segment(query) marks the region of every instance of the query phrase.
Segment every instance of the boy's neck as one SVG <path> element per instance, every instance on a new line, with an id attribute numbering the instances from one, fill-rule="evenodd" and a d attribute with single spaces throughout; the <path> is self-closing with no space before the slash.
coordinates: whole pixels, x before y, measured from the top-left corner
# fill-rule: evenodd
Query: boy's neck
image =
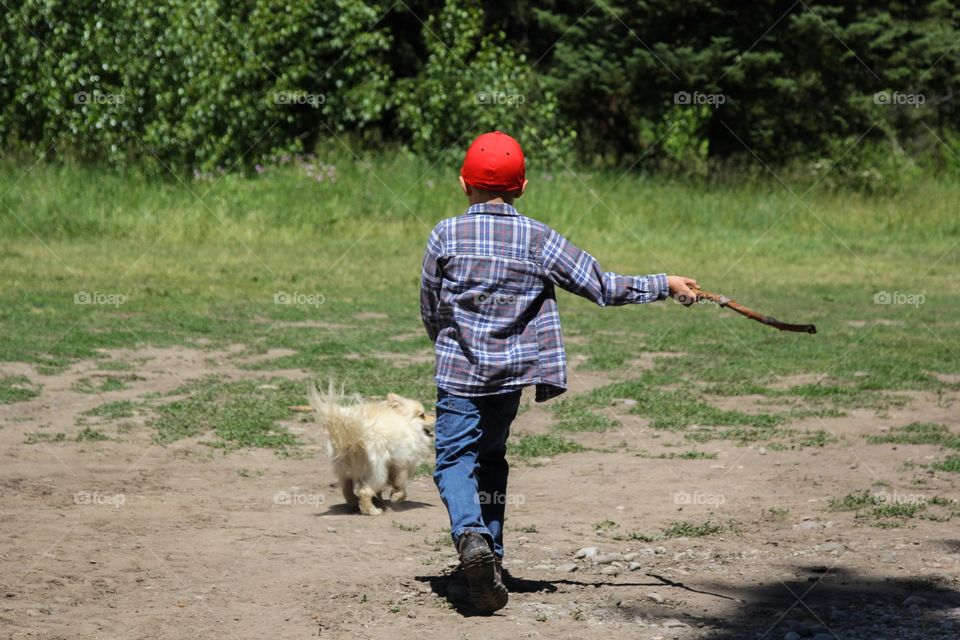
<path id="1" fill-rule="evenodd" d="M 504 204 L 513 206 L 515 198 L 505 198 L 501 196 L 492 197 L 482 194 L 472 193 L 469 197 L 469 204 L 472 206 L 478 204 L 493 204 L 502 205 Z"/>

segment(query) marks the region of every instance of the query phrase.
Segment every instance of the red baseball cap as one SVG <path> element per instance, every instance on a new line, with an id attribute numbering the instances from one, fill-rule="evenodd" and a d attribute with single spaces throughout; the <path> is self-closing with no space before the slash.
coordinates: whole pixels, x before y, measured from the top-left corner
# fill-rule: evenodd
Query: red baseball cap
<path id="1" fill-rule="evenodd" d="M 502 192 L 514 192 L 522 189 L 525 178 L 525 161 L 521 146 L 514 138 L 500 131 L 495 131 L 483 134 L 476 138 L 467 150 L 461 171 L 461 176 L 468 185 L 485 191 Z"/>

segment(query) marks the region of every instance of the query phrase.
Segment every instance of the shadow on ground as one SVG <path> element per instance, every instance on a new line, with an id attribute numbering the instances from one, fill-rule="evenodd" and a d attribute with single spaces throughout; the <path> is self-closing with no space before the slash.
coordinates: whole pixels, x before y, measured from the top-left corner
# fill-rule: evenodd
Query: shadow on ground
<path id="1" fill-rule="evenodd" d="M 677 582 L 655 574 L 645 574 L 646 580 L 610 581 L 582 579 L 528 580 L 507 575 L 505 582 L 512 593 L 543 593 L 544 604 L 559 599 L 555 592 L 575 590 L 580 587 L 599 587 L 617 596 L 619 603 L 616 612 L 624 622 L 636 622 L 640 627 L 658 624 L 669 618 L 673 624 L 701 628 L 701 637 L 710 640 L 781 639 L 791 630 L 804 638 L 820 637 L 841 640 L 856 638 L 913 638 L 925 640 L 960 638 L 960 580 L 946 577 L 941 583 L 914 579 L 862 574 L 839 567 L 801 566 L 790 571 L 783 581 L 768 582 L 746 587 L 736 587 L 716 582 L 697 581 Z M 433 592 L 444 598 L 462 615 L 473 615 L 462 573 L 457 570 L 437 576 L 417 576 L 417 581 L 429 583 Z M 649 599 L 645 594 L 654 587 L 668 600 L 687 602 L 695 593 L 697 605 L 666 607 Z"/>

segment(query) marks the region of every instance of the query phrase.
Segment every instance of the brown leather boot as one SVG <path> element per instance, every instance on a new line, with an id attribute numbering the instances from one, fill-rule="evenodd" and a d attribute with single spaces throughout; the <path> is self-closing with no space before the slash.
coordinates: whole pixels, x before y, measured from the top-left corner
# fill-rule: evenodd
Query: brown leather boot
<path id="1" fill-rule="evenodd" d="M 457 547 L 468 585 L 471 600 L 475 608 L 483 614 L 490 614 L 506 606 L 508 599 L 508 592 L 501 579 L 501 568 L 499 559 L 495 556 L 485 538 L 477 533 L 467 532 L 458 539 Z"/>

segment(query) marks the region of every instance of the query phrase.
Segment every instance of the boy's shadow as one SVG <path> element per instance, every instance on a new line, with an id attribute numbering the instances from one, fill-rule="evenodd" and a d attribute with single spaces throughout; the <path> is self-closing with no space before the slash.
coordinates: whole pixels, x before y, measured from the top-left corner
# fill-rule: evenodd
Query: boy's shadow
<path id="1" fill-rule="evenodd" d="M 466 580 L 462 568 L 459 566 L 449 574 L 425 576 L 416 576 L 416 581 L 428 583 L 433 593 L 445 599 L 460 614 L 466 616 L 479 615 L 470 602 Z M 503 581 L 509 592 L 514 593 L 554 592 L 558 589 L 552 582 L 539 580 L 530 580 L 513 577 L 508 570 L 503 569 Z"/>
<path id="2" fill-rule="evenodd" d="M 584 586 L 612 586 L 623 587 L 630 586 L 671 587 L 732 600 L 738 600 L 731 596 L 699 590 L 655 574 L 649 573 L 645 575 L 656 580 L 648 582 L 634 582 L 584 581 L 565 578 L 552 580 L 530 580 L 512 576 L 508 570 L 503 569 L 503 582 L 510 593 L 536 593 L 541 592 L 552 593 L 557 591 L 557 585 Z M 470 602 L 464 573 L 459 565 L 455 570 L 447 574 L 431 576 L 417 576 L 415 580 L 429 584 L 433 593 L 444 598 L 460 614 L 466 616 L 479 615 Z"/>

